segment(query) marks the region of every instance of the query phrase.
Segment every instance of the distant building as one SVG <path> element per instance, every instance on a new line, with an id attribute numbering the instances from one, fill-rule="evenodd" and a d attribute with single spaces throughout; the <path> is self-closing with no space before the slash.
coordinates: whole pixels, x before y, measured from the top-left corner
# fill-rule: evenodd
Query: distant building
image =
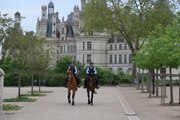
<path id="1" fill-rule="evenodd" d="M 52 58 L 51 65 L 55 65 L 56 61 L 63 56 L 67 55 L 71 56 L 73 60 L 79 62 L 83 65 L 87 66 L 90 62 L 94 62 L 95 66 L 103 67 L 111 69 L 115 72 L 119 71 L 130 72 L 131 72 L 132 68 L 131 61 L 131 52 L 128 47 L 128 46 L 123 38 L 114 37 L 110 38 L 106 34 L 100 35 L 88 36 L 81 33 L 81 28 L 83 27 L 83 23 L 82 18 L 81 20 L 83 10 L 86 3 L 86 0 L 81 0 L 81 11 L 78 6 L 74 6 L 73 12 L 70 13 L 66 21 L 65 21 L 63 17 L 61 21 L 58 16 L 58 12 L 54 13 L 54 5 L 51 1 L 47 6 L 43 5 L 41 8 L 41 18 L 38 18 L 36 27 L 38 36 L 46 38 L 47 40 L 46 49 L 47 47 L 48 51 Z"/>

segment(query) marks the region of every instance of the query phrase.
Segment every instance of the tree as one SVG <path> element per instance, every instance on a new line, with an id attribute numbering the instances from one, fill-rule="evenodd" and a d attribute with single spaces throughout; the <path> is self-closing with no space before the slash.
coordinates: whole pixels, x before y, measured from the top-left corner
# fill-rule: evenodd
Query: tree
<path id="1" fill-rule="evenodd" d="M 12 59 L 13 65 L 13 71 L 18 77 L 17 76 L 18 80 L 18 98 L 22 97 L 21 96 L 21 89 L 20 91 L 21 85 L 21 80 L 23 76 L 27 71 L 28 67 L 28 59 L 27 55 L 28 51 L 27 52 L 28 42 L 24 39 L 24 35 L 17 30 L 16 28 L 12 28 L 9 32 L 9 37 L 8 35 L 7 40 L 8 38 L 11 42 L 10 46 L 8 50 L 9 55 Z"/>
<path id="2" fill-rule="evenodd" d="M 90 30 L 95 32 L 99 32 L 105 30 L 110 31 L 110 34 L 118 33 L 122 35 L 125 39 L 132 53 L 133 57 L 135 56 L 136 52 L 140 49 L 143 44 L 145 39 L 149 33 L 149 32 L 154 30 L 155 26 L 159 24 L 166 26 L 172 22 L 173 14 L 171 11 L 170 3 L 165 0 L 89 0 L 85 8 L 83 15 L 83 17 L 85 29 Z M 134 63 L 133 65 L 133 77 L 135 77 L 136 72 L 136 68 Z M 159 19 L 157 20 L 159 17 L 164 19 Z"/>
<path id="3" fill-rule="evenodd" d="M 154 69 L 154 68 L 158 69 L 163 68 L 168 68 L 169 66 L 170 74 L 170 104 L 173 104 L 173 91 L 172 78 L 172 74 L 171 69 L 174 68 L 178 68 L 180 65 L 180 51 L 179 53 L 180 47 L 179 49 L 180 41 L 180 32 L 179 23 L 180 25 L 179 18 L 179 13 L 177 13 L 177 17 L 175 21 L 170 25 L 164 28 L 161 26 L 157 26 L 155 30 L 149 34 L 148 39 L 146 42 L 146 43 L 142 48 L 137 54 L 135 58 L 136 63 L 137 67 L 149 69 L 148 68 Z"/>
<path id="4" fill-rule="evenodd" d="M 46 73 L 49 66 L 50 59 L 49 54 L 47 54 L 43 46 L 44 42 L 44 39 L 41 39 L 41 38 L 37 41 L 41 44 L 38 44 L 39 46 L 36 51 L 36 55 L 34 59 L 35 59 L 34 63 L 33 63 L 35 67 L 34 70 L 38 76 L 39 80 L 39 93 L 41 90 L 41 81 L 42 75 L 44 75 Z"/>
<path id="5" fill-rule="evenodd" d="M 44 49 L 44 39 L 39 38 L 32 32 L 27 32 L 25 36 L 25 39 L 28 43 L 28 48 L 27 46 L 28 54 L 27 53 L 28 58 L 29 70 L 31 77 L 31 94 L 35 93 L 33 92 L 34 80 L 34 76 L 37 72 L 40 76 L 40 73 L 46 70 L 48 66 L 49 60 L 49 55 L 48 57 Z"/>
<path id="6" fill-rule="evenodd" d="M 7 17 L 7 14 L 3 14 L 3 16 L 0 15 L 0 41 L 2 48 L 2 57 L 0 61 L 0 64 L 3 64 L 5 57 L 6 54 L 9 47 L 9 39 L 7 37 L 9 36 L 10 32 L 13 27 L 13 19 L 9 17 Z"/>
<path id="7" fill-rule="evenodd" d="M 68 70 L 67 69 L 69 66 L 73 61 L 70 56 L 65 56 L 61 58 L 60 58 L 57 63 L 55 70 L 57 73 L 64 73 Z"/>

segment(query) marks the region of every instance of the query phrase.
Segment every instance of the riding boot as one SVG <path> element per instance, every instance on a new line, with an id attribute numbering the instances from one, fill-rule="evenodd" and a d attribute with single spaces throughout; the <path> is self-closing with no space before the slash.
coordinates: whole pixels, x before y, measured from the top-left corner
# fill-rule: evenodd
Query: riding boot
<path id="1" fill-rule="evenodd" d="M 78 77 L 77 78 L 77 86 L 80 87 L 79 83 L 80 81 Z"/>
<path id="2" fill-rule="evenodd" d="M 96 77 L 96 88 L 99 89 L 99 81 Z"/>
<path id="3" fill-rule="evenodd" d="M 68 78 L 66 78 L 65 84 L 64 88 L 65 86 L 67 89 L 67 84 Z"/>
<path id="4" fill-rule="evenodd" d="M 84 87 L 83 87 L 85 90 L 86 86 L 86 77 L 84 80 Z"/>

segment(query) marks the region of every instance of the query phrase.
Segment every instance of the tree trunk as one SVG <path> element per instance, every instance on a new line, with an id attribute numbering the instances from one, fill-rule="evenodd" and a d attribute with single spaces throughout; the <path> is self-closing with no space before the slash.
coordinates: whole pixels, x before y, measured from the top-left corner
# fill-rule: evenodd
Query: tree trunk
<path id="1" fill-rule="evenodd" d="M 34 82 L 33 77 L 34 79 L 34 75 L 35 74 L 31 73 L 31 95 L 33 95 L 34 94 L 33 89 L 34 83 L 33 85 Z"/>
<path id="2" fill-rule="evenodd" d="M 153 89 L 152 92 L 154 96 L 155 93 L 155 73 L 154 69 L 152 69 L 151 73 L 152 85 Z"/>
<path id="3" fill-rule="evenodd" d="M 20 100 L 21 96 L 21 78 L 19 74 L 18 83 L 18 97 Z"/>
<path id="4" fill-rule="evenodd" d="M 160 96 L 159 95 L 159 86 L 158 73 L 158 69 L 156 69 L 156 97 Z"/>
<path id="5" fill-rule="evenodd" d="M 173 89 L 172 76 L 172 69 L 173 68 L 169 67 L 170 79 L 170 104 L 173 104 L 174 100 L 173 99 Z"/>
<path id="6" fill-rule="evenodd" d="M 149 87 L 148 86 L 149 92 L 149 98 L 153 97 L 152 96 L 152 71 L 153 70 L 149 69 L 149 73 L 148 78 L 149 83 L 148 85 Z"/>
<path id="7" fill-rule="evenodd" d="M 41 82 L 40 73 L 39 76 L 39 94 L 41 91 Z"/>
<path id="8" fill-rule="evenodd" d="M 132 75 L 132 84 L 135 84 L 136 80 L 136 66 L 133 62 Z"/>
<path id="9" fill-rule="evenodd" d="M 142 87 L 141 92 L 144 93 L 144 69 L 142 71 L 141 82 L 142 84 L 141 83 Z"/>
<path id="10" fill-rule="evenodd" d="M 179 105 L 180 103 L 180 73 L 179 75 Z"/>

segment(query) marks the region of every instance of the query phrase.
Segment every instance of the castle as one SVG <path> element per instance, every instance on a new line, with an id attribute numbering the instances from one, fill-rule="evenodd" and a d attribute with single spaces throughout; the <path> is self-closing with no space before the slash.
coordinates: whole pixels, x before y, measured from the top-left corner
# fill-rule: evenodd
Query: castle
<path id="1" fill-rule="evenodd" d="M 118 37 L 116 36 L 111 38 L 104 34 L 99 35 L 97 34 L 91 35 L 86 35 L 82 33 L 83 24 L 82 15 L 86 1 L 87 0 L 81 0 L 81 11 L 79 7 L 80 6 L 74 6 L 73 12 L 71 12 L 68 16 L 67 20 L 63 20 L 65 19 L 63 18 L 60 20 L 58 16 L 59 14 L 58 12 L 54 12 L 54 6 L 53 2 L 49 2 L 48 6 L 43 5 L 41 8 L 41 16 L 40 20 L 38 17 L 36 28 L 37 30 L 36 34 L 40 37 L 43 37 L 47 39 L 46 49 L 47 48 L 49 53 L 52 58 L 51 65 L 55 65 L 55 64 L 60 57 L 67 55 L 71 56 L 74 61 L 79 62 L 85 66 L 89 64 L 90 62 L 94 62 L 94 66 L 105 67 L 111 69 L 115 72 L 117 72 L 121 71 L 131 73 L 132 69 L 131 51 L 129 50 L 128 46 L 123 37 Z"/>

